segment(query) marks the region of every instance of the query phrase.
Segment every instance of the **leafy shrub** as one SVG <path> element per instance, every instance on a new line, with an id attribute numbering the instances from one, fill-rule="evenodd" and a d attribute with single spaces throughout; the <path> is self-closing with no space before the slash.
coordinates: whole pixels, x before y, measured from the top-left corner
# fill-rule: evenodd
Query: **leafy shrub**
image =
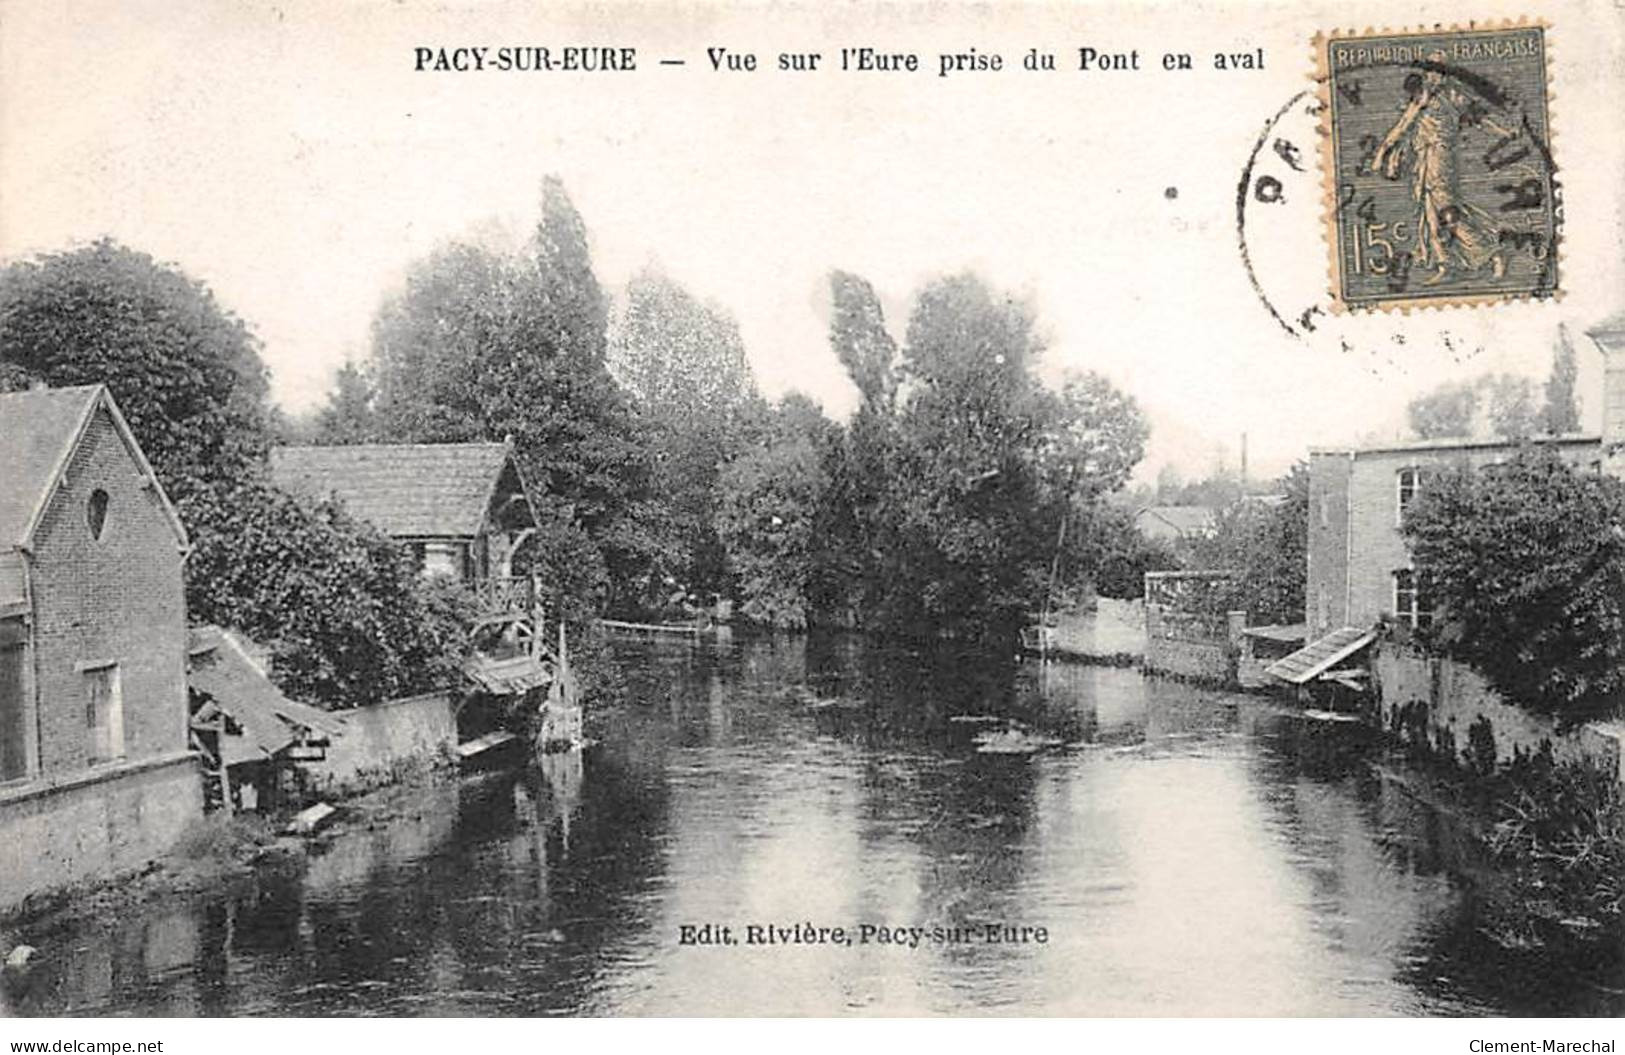
<path id="1" fill-rule="evenodd" d="M 1429 646 L 1477 667 L 1507 699 L 1571 723 L 1615 710 L 1625 689 L 1625 484 L 1606 476 L 1576 471 L 1548 448 L 1528 444 L 1507 463 L 1475 469 L 1464 467 L 1438 475 L 1409 508 L 1403 527 L 1419 571 L 1429 576 L 1436 610 Z"/>

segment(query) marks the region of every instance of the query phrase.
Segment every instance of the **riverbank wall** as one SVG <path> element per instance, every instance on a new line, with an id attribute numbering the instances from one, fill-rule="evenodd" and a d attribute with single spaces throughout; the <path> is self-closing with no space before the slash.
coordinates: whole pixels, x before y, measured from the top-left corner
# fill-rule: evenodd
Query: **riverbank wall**
<path id="1" fill-rule="evenodd" d="M 1428 655 L 1403 643 L 1387 640 L 1376 645 L 1371 663 L 1375 702 L 1371 720 L 1398 742 L 1467 768 L 1486 772 L 1519 756 L 1533 756 L 1548 747 L 1555 762 L 1584 764 L 1624 782 L 1625 721 L 1597 721 L 1564 730 L 1554 719 L 1514 706 L 1499 695 L 1479 672 L 1464 664 L 1446 658 Z"/>
<path id="2" fill-rule="evenodd" d="M 170 849 L 188 826 L 202 816 L 202 790 L 196 757 L 188 751 L 137 762 L 100 768 L 0 791 L 0 838 L 8 849 L 0 855 L 0 913 L 18 908 L 30 897 L 138 870 Z"/>
<path id="3" fill-rule="evenodd" d="M 305 765 L 312 790 L 332 798 L 386 784 L 400 768 L 437 759 L 457 742 L 454 702 L 450 694 L 442 692 L 398 699 L 337 714 L 344 720 L 345 732 L 334 738 L 324 760 Z"/>

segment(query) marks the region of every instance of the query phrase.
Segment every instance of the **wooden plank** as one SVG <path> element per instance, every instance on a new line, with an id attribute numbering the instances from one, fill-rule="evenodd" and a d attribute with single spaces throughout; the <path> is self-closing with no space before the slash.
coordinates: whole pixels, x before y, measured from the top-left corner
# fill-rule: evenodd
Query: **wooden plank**
<path id="1" fill-rule="evenodd" d="M 697 634 L 701 632 L 698 626 L 691 624 L 650 624 L 607 619 L 600 619 L 599 624 L 606 628 L 650 632 L 686 634 Z"/>
<path id="2" fill-rule="evenodd" d="M 288 834 L 305 835 L 314 833 L 327 826 L 336 818 L 338 812 L 331 804 L 319 803 L 295 815 L 284 830 Z"/>

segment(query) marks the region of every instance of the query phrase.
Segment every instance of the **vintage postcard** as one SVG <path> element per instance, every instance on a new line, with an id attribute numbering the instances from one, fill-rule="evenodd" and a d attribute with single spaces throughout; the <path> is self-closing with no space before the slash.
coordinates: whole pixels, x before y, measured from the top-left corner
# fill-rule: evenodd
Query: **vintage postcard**
<path id="1" fill-rule="evenodd" d="M 457 1019 L 444 1033 L 381 1021 L 347 1034 L 368 1045 L 525 1044 L 514 1018 L 1255 1018 L 1254 1051 L 1275 1019 L 1451 1019 L 1467 1051 L 1614 1052 L 1625 994 L 1625 9 L 1618 0 L 1482 0 L 1479 6 L 1320 2 L 519 2 L 515 0 L 0 0 L 0 1039 L 14 1050 L 160 1052 L 223 1040 L 199 1019 L 279 1019 L 224 1039 L 253 1047 L 349 1043 L 328 1018 Z M 1369 1050 L 1376 1033 L 1300 1025 L 1276 1046 Z M 1206 1025 L 1160 1045 L 1211 1047 Z"/>

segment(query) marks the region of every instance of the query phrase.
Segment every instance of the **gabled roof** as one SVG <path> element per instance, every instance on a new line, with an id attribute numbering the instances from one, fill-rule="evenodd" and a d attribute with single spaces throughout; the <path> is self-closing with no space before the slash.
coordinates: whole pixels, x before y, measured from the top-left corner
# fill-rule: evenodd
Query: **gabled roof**
<path id="1" fill-rule="evenodd" d="M 1150 518 L 1160 521 L 1182 535 L 1207 533 L 1215 528 L 1216 520 L 1214 511 L 1210 507 L 1195 505 L 1181 505 L 1177 506 L 1149 506 L 1141 509 L 1136 513 L 1136 518 Z"/>
<path id="2" fill-rule="evenodd" d="M 1354 627 L 1342 627 L 1270 665 L 1265 672 L 1292 684 L 1303 684 L 1330 669 L 1337 663 L 1372 643 L 1377 635 L 1374 629 Z"/>
<path id="3" fill-rule="evenodd" d="M 295 744 L 301 737 L 323 741 L 346 730 L 345 722 L 335 715 L 289 699 L 280 692 L 235 636 L 217 627 L 209 626 L 188 630 L 187 682 L 190 690 L 233 719 L 241 730 L 241 736 L 222 746 L 231 763 L 269 758 Z"/>
<path id="4" fill-rule="evenodd" d="M 187 544 L 186 532 L 123 417 L 105 386 L 98 384 L 0 394 L 0 482 L 0 548 L 28 548 L 64 472 L 97 409 L 104 406 L 131 457 L 155 491 L 161 509 L 182 547 Z"/>
<path id="5" fill-rule="evenodd" d="M 282 489 L 321 498 L 337 496 L 354 517 L 367 520 L 392 537 L 472 537 L 479 533 L 501 475 L 512 459 L 510 446 L 503 443 L 450 443 L 405 445 L 292 446 L 273 449 L 271 461 L 273 479 Z"/>

